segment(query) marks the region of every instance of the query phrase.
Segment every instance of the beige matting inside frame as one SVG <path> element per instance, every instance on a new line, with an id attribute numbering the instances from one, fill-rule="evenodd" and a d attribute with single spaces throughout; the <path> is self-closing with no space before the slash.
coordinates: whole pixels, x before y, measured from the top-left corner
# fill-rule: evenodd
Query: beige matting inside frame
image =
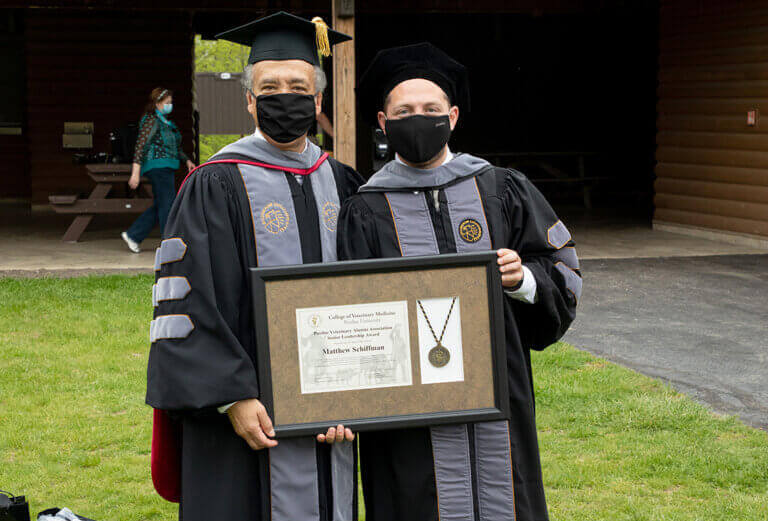
<path id="1" fill-rule="evenodd" d="M 275 426 L 324 421 L 478 409 L 495 407 L 492 355 L 486 268 L 481 266 L 422 269 L 385 273 L 342 275 L 266 281 L 266 293 L 274 409 Z M 407 300 L 411 357 L 412 385 L 408 386 L 306 394 L 301 394 L 296 317 L 296 308 L 320 307 L 396 301 Z M 421 385 L 416 300 L 460 296 L 464 375 L 464 381 Z"/>

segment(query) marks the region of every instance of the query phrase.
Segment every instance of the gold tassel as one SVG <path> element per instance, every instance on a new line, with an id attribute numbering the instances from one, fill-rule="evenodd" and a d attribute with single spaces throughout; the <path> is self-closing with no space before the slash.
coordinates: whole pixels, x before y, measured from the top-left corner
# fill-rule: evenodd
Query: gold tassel
<path id="1" fill-rule="evenodd" d="M 329 57 L 331 54 L 331 50 L 328 35 L 328 27 L 321 17 L 315 17 L 310 21 L 315 24 L 316 32 L 316 38 L 318 55 L 322 60 L 322 57 Z"/>

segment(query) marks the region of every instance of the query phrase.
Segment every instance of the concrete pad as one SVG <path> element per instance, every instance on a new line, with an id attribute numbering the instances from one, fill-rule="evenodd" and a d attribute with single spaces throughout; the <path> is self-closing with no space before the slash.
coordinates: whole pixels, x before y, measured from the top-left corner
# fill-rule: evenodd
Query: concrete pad
<path id="1" fill-rule="evenodd" d="M 152 271 L 155 249 L 159 243 L 159 231 L 142 244 L 143 253 L 135 254 L 129 251 L 118 235 L 135 220 L 135 215 L 96 216 L 78 244 L 64 243 L 60 240 L 73 216 L 42 212 L 30 212 L 27 207 L 0 205 L 0 272 L 48 270 L 63 270 L 73 273 L 79 270 L 106 270 L 119 269 Z M 618 210 L 587 211 L 576 208 L 560 211 L 576 242 L 578 253 L 581 259 L 610 258 L 656 257 L 756 254 L 768 251 L 746 246 L 737 246 L 724 242 L 653 230 L 649 220 Z"/>
<path id="2" fill-rule="evenodd" d="M 768 253 L 768 248 L 761 248 L 754 245 L 736 245 L 721 239 L 699 237 L 667 231 L 654 230 L 649 219 L 619 210 L 586 211 L 577 209 L 567 209 L 560 214 L 571 232 L 576 243 L 576 249 L 581 259 L 609 258 L 668 257 L 748 254 Z"/>
<path id="3" fill-rule="evenodd" d="M 120 233 L 126 229 L 137 216 L 133 215 L 96 216 L 79 243 L 65 243 L 60 240 L 72 220 L 72 216 L 61 214 L 32 212 L 22 207 L 6 207 L 0 207 L 0 272 L 48 270 L 139 270 L 151 272 L 154 264 L 154 252 L 159 243 L 159 231 L 143 242 L 141 253 L 135 254 L 130 251 L 120 237 Z"/>
<path id="4" fill-rule="evenodd" d="M 577 319 L 563 339 L 575 346 L 653 377 L 659 378 L 718 412 L 738 415 L 744 422 L 753 426 L 768 429 L 768 296 L 768 255 L 586 260 L 582 265 L 585 283 Z"/>

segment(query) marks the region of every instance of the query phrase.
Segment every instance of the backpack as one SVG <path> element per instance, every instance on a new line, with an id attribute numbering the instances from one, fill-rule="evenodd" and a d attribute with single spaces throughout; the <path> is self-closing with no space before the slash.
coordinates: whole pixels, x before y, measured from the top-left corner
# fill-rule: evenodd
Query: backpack
<path id="1" fill-rule="evenodd" d="M 133 161 L 134 151 L 138 135 L 138 124 L 134 123 L 130 123 L 112 131 L 109 136 L 111 148 L 111 154 L 115 163 L 130 163 Z"/>

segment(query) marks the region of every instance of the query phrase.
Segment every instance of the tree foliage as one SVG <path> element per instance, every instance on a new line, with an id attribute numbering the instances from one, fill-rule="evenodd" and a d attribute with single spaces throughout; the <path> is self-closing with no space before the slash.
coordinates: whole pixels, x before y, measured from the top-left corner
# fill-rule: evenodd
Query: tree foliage
<path id="1" fill-rule="evenodd" d="M 249 52 L 249 48 L 239 44 L 221 40 L 203 40 L 198 34 L 195 38 L 195 72 L 241 72 L 247 63 Z"/>

